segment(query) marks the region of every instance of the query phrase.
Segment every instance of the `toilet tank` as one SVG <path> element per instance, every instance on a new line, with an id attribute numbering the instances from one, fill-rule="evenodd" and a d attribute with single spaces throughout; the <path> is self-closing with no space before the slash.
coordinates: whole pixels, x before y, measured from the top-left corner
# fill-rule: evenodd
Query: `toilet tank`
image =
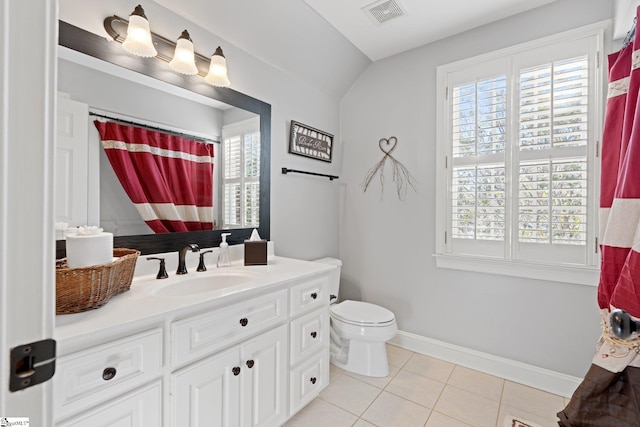
<path id="1" fill-rule="evenodd" d="M 337 300 L 340 284 L 340 275 L 342 262 L 339 259 L 326 257 L 312 261 L 318 263 L 332 265 L 338 267 L 330 273 L 329 280 L 329 294 L 334 296 L 337 298 L 333 298 L 329 301 L 334 304 Z"/>

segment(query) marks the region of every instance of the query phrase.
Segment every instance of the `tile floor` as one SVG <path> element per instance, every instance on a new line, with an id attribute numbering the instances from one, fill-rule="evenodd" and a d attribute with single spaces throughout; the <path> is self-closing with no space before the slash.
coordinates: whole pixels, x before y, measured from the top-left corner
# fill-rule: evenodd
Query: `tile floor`
<path id="1" fill-rule="evenodd" d="M 512 427 L 514 418 L 531 427 L 557 426 L 556 414 L 568 403 L 568 399 L 444 361 L 389 345 L 387 349 L 390 367 L 390 376 L 383 378 L 373 378 L 350 373 L 331 365 L 330 383 L 320 395 L 284 426 L 288 427 L 418 427 L 462 427 L 467 426 Z"/>

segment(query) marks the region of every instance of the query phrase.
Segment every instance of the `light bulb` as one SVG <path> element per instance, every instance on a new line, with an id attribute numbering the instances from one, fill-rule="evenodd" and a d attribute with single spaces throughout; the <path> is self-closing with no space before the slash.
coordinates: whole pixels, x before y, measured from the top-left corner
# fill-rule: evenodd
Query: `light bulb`
<path id="1" fill-rule="evenodd" d="M 127 36 L 122 45 L 126 51 L 137 56 L 146 57 L 153 57 L 157 55 L 157 53 L 152 40 L 148 21 L 141 6 L 138 4 L 130 16 L 127 31 Z"/>
<path id="2" fill-rule="evenodd" d="M 226 58 L 225 58 L 221 48 L 219 46 L 213 55 L 212 55 L 210 63 L 209 71 L 206 77 L 205 76 L 205 81 L 209 84 L 220 87 L 228 87 L 230 84 L 227 74 Z"/>
<path id="3" fill-rule="evenodd" d="M 173 58 L 169 64 L 174 71 L 188 75 L 194 75 L 198 73 L 198 70 L 195 64 L 194 48 L 188 32 L 184 30 L 179 38 L 178 38 Z"/>

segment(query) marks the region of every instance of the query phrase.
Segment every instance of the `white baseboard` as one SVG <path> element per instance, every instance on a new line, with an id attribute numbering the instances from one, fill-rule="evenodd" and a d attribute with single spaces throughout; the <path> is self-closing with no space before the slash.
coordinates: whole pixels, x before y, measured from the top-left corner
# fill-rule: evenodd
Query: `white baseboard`
<path id="1" fill-rule="evenodd" d="M 546 369 L 466 348 L 421 336 L 402 331 L 398 331 L 397 335 L 388 343 L 408 350 L 447 361 L 452 363 L 483 372 L 561 396 L 570 397 L 581 382 L 581 378 L 575 377 Z"/>

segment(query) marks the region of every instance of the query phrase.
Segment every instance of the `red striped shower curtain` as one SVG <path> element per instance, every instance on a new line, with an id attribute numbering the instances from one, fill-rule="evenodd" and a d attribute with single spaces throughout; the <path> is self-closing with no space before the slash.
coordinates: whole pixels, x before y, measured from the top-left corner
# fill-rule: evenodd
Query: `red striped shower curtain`
<path id="1" fill-rule="evenodd" d="M 143 219 L 155 233 L 209 230 L 213 229 L 213 165 L 214 149 L 213 145 L 133 126 L 127 126 L 112 122 L 95 121 L 106 154 L 121 184 Z"/>
<path id="2" fill-rule="evenodd" d="M 610 311 L 616 308 L 626 310 L 636 321 L 640 316 L 640 108 L 638 104 L 640 88 L 640 32 L 636 31 L 631 43 L 617 52 L 609 55 L 609 82 L 601 157 L 600 237 L 601 261 L 601 272 L 598 290 L 598 303 L 602 313 L 603 336 L 598 343 L 592 365 L 565 410 L 558 414 L 561 426 L 640 426 L 640 341 L 636 332 L 628 340 L 619 340 L 610 332 L 609 321 Z M 636 15 L 640 14 L 639 6 Z"/>

